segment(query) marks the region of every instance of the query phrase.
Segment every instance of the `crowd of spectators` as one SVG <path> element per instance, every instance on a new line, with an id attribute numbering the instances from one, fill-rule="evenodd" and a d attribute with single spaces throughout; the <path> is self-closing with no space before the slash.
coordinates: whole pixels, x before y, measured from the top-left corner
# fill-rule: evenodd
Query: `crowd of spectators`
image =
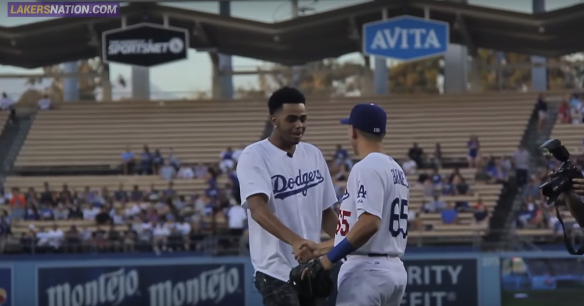
<path id="1" fill-rule="evenodd" d="M 147 191 L 134 186 L 129 190 L 122 184 L 113 192 L 105 188 L 97 190 L 88 186 L 81 190 L 72 190 L 65 184 L 58 189 L 46 183 L 40 192 L 31 188 L 24 192 L 17 188 L 6 191 L 0 189 L 0 252 L 5 248 L 8 240 L 20 242 L 20 250 L 26 252 L 67 252 L 92 251 L 102 252 L 117 251 L 149 251 L 198 250 L 211 247 L 224 249 L 230 247 L 243 236 L 247 226 L 245 210 L 239 205 L 239 188 L 234 169 L 228 169 L 228 184 L 220 187 L 217 181 L 219 170 L 205 166 L 199 166 L 200 178 L 206 180 L 206 187 L 201 194 L 187 195 L 178 194 L 171 179 L 164 190 L 158 190 L 153 186 Z M 22 221 L 39 221 L 48 226 L 35 226 L 31 224 L 25 232 L 13 233 L 11 224 Z M 56 224 L 67 224 L 67 230 Z M 215 234 L 215 238 L 211 239 L 209 234 Z M 156 171 L 153 166 L 149 171 Z"/>

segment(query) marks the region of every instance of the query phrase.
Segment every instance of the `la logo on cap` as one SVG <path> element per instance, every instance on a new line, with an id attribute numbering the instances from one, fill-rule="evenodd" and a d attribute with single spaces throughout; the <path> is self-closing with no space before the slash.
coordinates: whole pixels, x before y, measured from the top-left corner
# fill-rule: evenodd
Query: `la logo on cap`
<path id="1" fill-rule="evenodd" d="M 380 129 L 378 128 L 374 128 L 374 132 L 380 132 Z"/>

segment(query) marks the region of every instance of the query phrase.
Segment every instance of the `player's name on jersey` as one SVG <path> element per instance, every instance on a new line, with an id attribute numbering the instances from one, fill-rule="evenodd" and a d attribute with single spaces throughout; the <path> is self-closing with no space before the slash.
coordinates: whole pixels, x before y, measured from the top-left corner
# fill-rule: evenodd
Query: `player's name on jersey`
<path id="1" fill-rule="evenodd" d="M 397 184 L 402 185 L 408 188 L 409 188 L 409 184 L 408 184 L 406 176 L 403 171 L 402 171 L 398 169 L 391 169 L 392 177 L 393 175 L 393 180 L 394 184 Z"/>

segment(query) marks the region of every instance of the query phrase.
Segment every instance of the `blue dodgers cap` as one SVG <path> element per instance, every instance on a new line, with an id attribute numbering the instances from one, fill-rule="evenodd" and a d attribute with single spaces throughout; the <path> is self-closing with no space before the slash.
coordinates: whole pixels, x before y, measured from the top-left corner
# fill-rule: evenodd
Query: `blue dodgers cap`
<path id="1" fill-rule="evenodd" d="M 383 135 L 386 131 L 387 115 L 383 108 L 372 103 L 365 103 L 354 106 L 350 114 L 349 118 L 340 119 L 341 124 L 346 124 L 351 125 L 355 128 L 364 132 L 375 135 Z"/>

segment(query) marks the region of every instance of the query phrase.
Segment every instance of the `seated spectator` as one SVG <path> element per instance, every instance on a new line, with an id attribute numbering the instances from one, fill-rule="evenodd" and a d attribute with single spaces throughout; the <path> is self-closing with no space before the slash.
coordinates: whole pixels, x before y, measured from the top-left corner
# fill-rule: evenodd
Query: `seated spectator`
<path id="1" fill-rule="evenodd" d="M 40 214 L 36 206 L 30 206 L 26 211 L 24 217 L 25 220 L 33 221 L 34 220 L 40 220 Z"/>
<path id="2" fill-rule="evenodd" d="M 440 143 L 436 143 L 435 145 L 435 149 L 434 151 L 432 160 L 434 164 L 434 167 L 439 168 L 439 169 L 442 168 L 442 162 L 443 156 Z"/>
<path id="3" fill-rule="evenodd" d="M 452 184 L 454 188 L 455 195 L 464 195 L 468 194 L 469 190 L 469 186 L 465 181 L 465 180 L 462 176 L 458 175 L 453 177 Z"/>
<path id="4" fill-rule="evenodd" d="M 148 146 L 144 144 L 143 148 L 143 152 L 141 154 L 141 159 L 140 166 L 141 164 L 140 174 L 145 175 L 149 175 L 153 174 L 153 166 L 152 164 L 153 156 L 150 151 Z"/>
<path id="5" fill-rule="evenodd" d="M 424 196 L 428 197 L 433 196 L 434 196 L 435 192 L 435 188 L 430 177 L 427 177 L 425 181 L 423 183 L 424 192 Z"/>
<path id="6" fill-rule="evenodd" d="M 195 172 L 192 167 L 186 166 L 182 166 L 178 171 L 178 172 L 176 175 L 177 178 L 184 179 L 194 179 L 195 177 Z"/>
<path id="7" fill-rule="evenodd" d="M 446 204 L 444 201 L 440 200 L 438 195 L 434 195 L 433 200 L 422 207 L 424 213 L 435 213 L 440 212 L 444 209 L 446 208 Z"/>
<path id="8" fill-rule="evenodd" d="M 64 242 L 64 234 L 62 230 L 55 224 L 54 223 L 51 230 L 47 231 L 45 237 L 48 241 L 48 242 L 49 247 L 50 245 L 51 251 L 55 251 L 60 250 Z"/>
<path id="9" fill-rule="evenodd" d="M 189 250 L 189 236 L 191 232 L 191 227 L 190 223 L 186 221 L 187 220 L 180 218 L 182 219 L 178 220 L 175 224 L 175 227 L 178 232 L 182 236 L 184 247 L 185 250 Z"/>
<path id="10" fill-rule="evenodd" d="M 27 206 L 27 202 L 25 196 L 21 194 L 19 189 L 17 188 L 13 188 L 11 193 L 11 197 L 9 202 L 11 209 L 11 214 L 13 219 L 18 220 L 24 218 L 26 206 Z"/>
<path id="11" fill-rule="evenodd" d="M 235 165 L 233 158 L 233 152 L 231 147 L 227 147 L 225 151 L 221 152 L 220 155 L 221 160 L 220 161 L 219 166 L 222 172 L 223 173 L 227 173 L 233 169 Z"/>
<path id="12" fill-rule="evenodd" d="M 467 157 L 469 168 L 478 168 L 480 165 L 480 143 L 477 135 L 471 135 L 469 140 L 467 143 L 468 153 L 468 157 Z"/>
<path id="13" fill-rule="evenodd" d="M 111 250 L 115 252 L 121 250 L 122 248 L 122 237 L 121 233 L 117 230 L 113 222 L 110 226 L 106 236 L 107 242 L 108 243 Z"/>
<path id="14" fill-rule="evenodd" d="M 112 223 L 112 219 L 109 212 L 107 211 L 105 207 L 101 207 L 100 206 L 99 211 L 95 216 L 95 221 L 97 225 L 103 225 L 110 224 Z"/>
<path id="15" fill-rule="evenodd" d="M 536 198 L 540 196 L 541 192 L 538 185 L 537 181 L 535 180 L 535 176 L 531 176 L 528 183 L 523 190 L 523 197 L 525 198 L 529 197 Z"/>
<path id="16" fill-rule="evenodd" d="M 156 189 L 154 184 L 152 183 L 150 187 L 150 189 L 146 195 L 147 200 L 150 201 L 158 201 L 160 198 L 160 192 Z"/>
<path id="17" fill-rule="evenodd" d="M 488 168 L 487 172 L 489 176 L 490 177 L 488 182 L 492 184 L 505 184 L 508 180 L 508 173 L 502 168 L 501 163 L 502 163 L 500 159 L 496 159 L 495 161 L 495 165 Z"/>
<path id="18" fill-rule="evenodd" d="M 40 219 L 43 220 L 54 220 L 54 213 L 52 207 L 44 205 L 41 205 L 40 208 L 39 212 L 40 214 Z"/>
<path id="19" fill-rule="evenodd" d="M 125 151 L 121 154 L 122 162 L 122 171 L 124 175 L 134 174 L 135 160 L 135 155 L 133 151 L 128 147 L 127 147 L 126 151 Z"/>
<path id="20" fill-rule="evenodd" d="M 195 177 L 198 178 L 205 178 L 209 172 L 208 168 L 204 165 L 200 163 L 196 163 L 193 169 L 195 172 Z"/>
<path id="21" fill-rule="evenodd" d="M 53 206 L 57 203 L 57 199 L 55 198 L 48 185 L 49 184 L 45 182 L 44 185 L 44 191 L 42 192 L 39 200 L 40 204 L 50 205 Z"/>
<path id="22" fill-rule="evenodd" d="M 540 93 L 537 101 L 536 108 L 538 112 L 538 131 L 540 132 L 542 131 L 544 126 L 547 119 L 547 114 L 548 106 L 546 100 L 545 94 L 544 93 Z"/>
<path id="23" fill-rule="evenodd" d="M 416 173 L 417 171 L 417 166 L 416 162 L 407 156 L 405 161 L 403 162 L 402 167 L 405 173 L 411 175 Z"/>
<path id="24" fill-rule="evenodd" d="M 176 156 L 173 148 L 170 148 L 169 150 L 168 161 L 171 166 L 175 168 L 176 172 L 177 170 L 178 172 L 181 165 L 181 163 L 180 161 Z"/>
<path id="25" fill-rule="evenodd" d="M 416 162 L 418 169 L 423 168 L 423 164 L 424 154 L 423 149 L 419 147 L 417 143 L 413 143 L 413 146 L 409 149 L 408 154 L 409 158 Z"/>
<path id="26" fill-rule="evenodd" d="M 176 190 L 174 188 L 174 184 L 171 180 L 168 184 L 168 185 L 167 189 L 163 191 L 163 196 L 172 198 L 173 197 L 176 195 Z"/>
<path id="27" fill-rule="evenodd" d="M 581 124 L 582 122 L 582 109 L 583 105 L 581 100 L 579 96 L 577 95 L 573 95 L 572 99 L 570 101 L 570 116 L 572 120 L 572 124 Z"/>
<path id="28" fill-rule="evenodd" d="M 458 213 L 457 211 L 452 204 L 453 203 L 448 203 L 448 204 L 445 208 L 441 210 L 441 217 L 443 224 L 456 224 L 458 221 Z"/>
<path id="29" fill-rule="evenodd" d="M 449 196 L 454 196 L 455 194 L 455 187 L 452 182 L 453 181 L 450 181 L 446 178 L 444 178 L 442 184 L 442 195 Z"/>
<path id="30" fill-rule="evenodd" d="M 130 196 L 130 201 L 139 201 L 143 200 L 144 196 L 143 192 L 140 190 L 138 185 L 134 185 L 133 189 Z"/>
<path id="31" fill-rule="evenodd" d="M 345 165 L 350 169 L 351 169 L 353 165 L 353 161 L 351 159 L 347 150 L 342 147 L 342 145 L 338 144 L 334 154 L 334 159 L 337 165 L 340 166 Z"/>
<path id="32" fill-rule="evenodd" d="M 92 204 L 85 204 L 85 206 L 83 210 L 83 219 L 88 220 L 95 220 L 96 216 L 100 213 L 100 209 Z"/>
<path id="33" fill-rule="evenodd" d="M 481 198 L 479 198 L 477 202 L 473 208 L 473 215 L 475 224 L 481 224 L 479 225 L 485 224 L 488 222 L 488 218 L 489 214 L 488 208 L 484 205 Z"/>
<path id="34" fill-rule="evenodd" d="M 164 163 L 164 159 L 161 154 L 160 149 L 156 148 L 154 154 L 152 157 L 152 164 L 153 174 L 158 175 L 160 171 L 160 169 Z"/>
<path id="35" fill-rule="evenodd" d="M 163 166 L 159 168 L 159 173 L 163 180 L 168 181 L 173 180 L 176 175 L 176 171 L 174 167 L 168 162 L 165 162 Z"/>
<path id="36" fill-rule="evenodd" d="M 47 110 L 51 109 L 51 106 L 52 102 L 48 95 L 46 94 L 44 94 L 42 98 L 38 101 L 38 106 L 39 110 Z"/>
<path id="37" fill-rule="evenodd" d="M 432 182 L 435 188 L 439 189 L 442 188 L 442 184 L 443 180 L 441 175 L 438 170 L 438 168 L 434 168 L 431 177 Z"/>
<path id="38" fill-rule="evenodd" d="M 120 183 L 118 188 L 119 189 L 114 192 L 114 200 L 118 202 L 125 202 L 129 200 L 128 195 L 124 188 L 124 184 L 122 183 Z"/>
<path id="39" fill-rule="evenodd" d="M 567 123 L 571 123 L 570 110 L 570 109 L 569 105 L 567 101 L 564 101 L 560 106 L 558 111 L 558 115 L 560 122 L 565 124 Z"/>
<path id="40" fill-rule="evenodd" d="M 79 220 L 83 219 L 84 215 L 80 205 L 78 204 L 70 204 L 68 207 L 68 219 Z"/>
<path id="41" fill-rule="evenodd" d="M 168 238 L 170 235 L 170 230 L 165 221 L 161 220 L 155 224 L 153 224 L 153 232 L 152 230 L 154 248 L 155 252 L 159 252 L 160 250 L 165 251 L 167 250 L 167 246 Z"/>

